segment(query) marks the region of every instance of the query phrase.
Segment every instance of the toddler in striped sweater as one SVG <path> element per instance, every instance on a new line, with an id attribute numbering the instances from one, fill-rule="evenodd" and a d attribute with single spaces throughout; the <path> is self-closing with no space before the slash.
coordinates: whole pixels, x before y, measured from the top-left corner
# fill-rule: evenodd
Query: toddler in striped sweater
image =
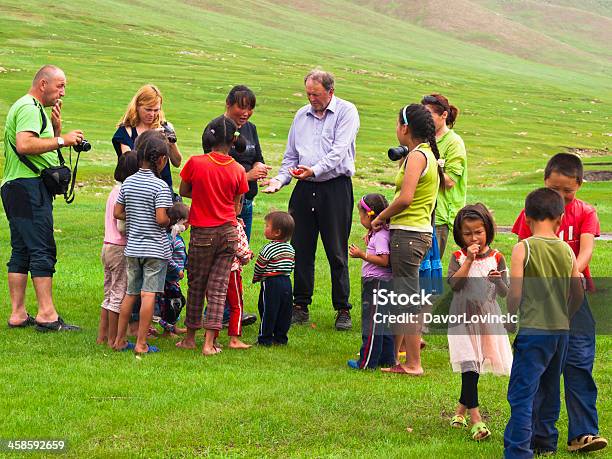
<path id="1" fill-rule="evenodd" d="M 258 338 L 258 344 L 263 346 L 278 345 L 286 345 L 288 341 L 287 334 L 291 324 L 293 300 L 292 287 L 290 276 L 295 264 L 295 252 L 289 241 L 294 229 L 294 221 L 291 215 L 286 212 L 274 211 L 266 215 L 264 236 L 270 241 L 262 248 L 255 264 L 254 271 L 253 283 L 261 282 L 261 287 L 258 304 L 261 320 Z"/>

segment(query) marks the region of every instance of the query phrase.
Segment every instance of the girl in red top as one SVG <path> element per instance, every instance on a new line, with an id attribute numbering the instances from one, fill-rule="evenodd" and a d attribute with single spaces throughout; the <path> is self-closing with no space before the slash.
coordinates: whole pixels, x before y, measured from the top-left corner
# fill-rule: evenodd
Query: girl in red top
<path id="1" fill-rule="evenodd" d="M 188 288 L 186 320 L 187 336 L 176 345 L 183 348 L 195 349 L 195 332 L 202 327 L 206 329 L 205 340 L 202 351 L 203 355 L 212 355 L 221 351 L 214 343 L 215 334 L 222 329 L 222 318 L 231 266 L 238 245 L 237 222 L 235 208 L 241 197 L 249 188 L 244 168 L 228 154 L 232 146 L 239 152 L 244 151 L 246 144 L 237 131 L 236 124 L 230 119 L 222 115 L 209 123 L 202 140 L 210 146 L 211 153 L 190 157 L 180 174 L 182 179 L 179 190 L 181 195 L 192 199 L 189 217 L 191 231 L 188 255 Z M 203 325 L 201 320 L 205 295 L 207 299 L 207 312 Z"/>

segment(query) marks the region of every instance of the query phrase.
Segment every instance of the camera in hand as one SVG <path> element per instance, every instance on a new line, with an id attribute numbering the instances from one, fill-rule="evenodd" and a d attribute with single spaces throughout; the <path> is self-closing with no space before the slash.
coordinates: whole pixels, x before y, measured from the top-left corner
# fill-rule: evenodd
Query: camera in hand
<path id="1" fill-rule="evenodd" d="M 401 146 L 395 147 L 393 147 L 388 150 L 388 156 L 391 161 L 397 161 L 403 158 L 408 155 L 409 151 L 408 147 L 399 145 Z"/>
<path id="2" fill-rule="evenodd" d="M 82 152 L 87 152 L 91 150 L 91 144 L 85 139 L 84 139 L 79 143 L 77 144 L 73 147 L 75 151 L 79 153 Z"/>
<path id="3" fill-rule="evenodd" d="M 177 138 L 176 133 L 173 126 L 170 122 L 166 121 L 164 121 L 161 125 L 162 129 L 162 133 L 166 136 L 167 140 L 171 143 L 175 143 L 177 142 Z"/>

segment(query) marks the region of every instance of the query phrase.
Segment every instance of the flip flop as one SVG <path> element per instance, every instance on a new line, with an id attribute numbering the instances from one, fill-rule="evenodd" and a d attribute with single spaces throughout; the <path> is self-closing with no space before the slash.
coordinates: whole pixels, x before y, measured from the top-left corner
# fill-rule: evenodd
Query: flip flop
<path id="1" fill-rule="evenodd" d="M 568 451 L 573 452 L 587 452 L 596 451 L 604 448 L 608 445 L 608 441 L 604 438 L 597 435 L 586 434 L 572 440 L 568 446 Z"/>
<path id="2" fill-rule="evenodd" d="M 25 328 L 27 327 L 36 325 L 36 323 L 35 318 L 28 314 L 27 313 L 27 318 L 22 322 L 18 324 L 11 324 L 10 321 L 7 324 L 9 328 Z"/>
<path id="3" fill-rule="evenodd" d="M 450 426 L 454 428 L 464 428 L 468 426 L 467 420 L 466 420 L 465 416 L 457 414 L 452 417 L 450 421 Z"/>
<path id="4" fill-rule="evenodd" d="M 478 422 L 473 425 L 470 432 L 472 435 L 473 440 L 477 441 L 481 441 L 486 439 L 490 437 L 491 433 L 490 431 L 484 422 Z"/>
<path id="5" fill-rule="evenodd" d="M 135 343 L 131 342 L 128 341 L 126 345 L 126 346 L 121 349 L 118 350 L 121 352 L 127 351 L 129 350 L 133 350 L 135 347 Z"/>
<path id="6" fill-rule="evenodd" d="M 381 368 L 381 371 L 385 373 L 389 373 L 400 374 L 411 376 L 420 376 L 424 373 L 412 373 L 407 371 L 403 368 L 401 364 L 398 364 L 394 366 L 389 368 Z"/>
<path id="7" fill-rule="evenodd" d="M 134 352 L 138 355 L 151 353 L 156 353 L 160 352 L 160 349 L 156 346 L 152 345 L 148 345 L 148 348 L 146 352 L 144 353 Z"/>

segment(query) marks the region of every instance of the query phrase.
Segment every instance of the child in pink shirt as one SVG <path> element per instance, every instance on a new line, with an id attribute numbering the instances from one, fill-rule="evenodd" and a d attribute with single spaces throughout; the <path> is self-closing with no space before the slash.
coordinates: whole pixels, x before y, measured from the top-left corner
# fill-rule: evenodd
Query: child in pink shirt
<path id="1" fill-rule="evenodd" d="M 111 348 L 116 338 L 120 306 L 127 288 L 127 271 L 124 251 L 127 241 L 125 234 L 125 222 L 114 219 L 113 211 L 122 182 L 128 177 L 138 171 L 138 164 L 136 152 L 131 150 L 120 157 L 113 176 L 117 182 L 111 191 L 106 202 L 105 219 L 105 231 L 101 257 L 104 268 L 104 299 L 101 305 L 101 310 L 97 344 L 107 344 Z"/>

